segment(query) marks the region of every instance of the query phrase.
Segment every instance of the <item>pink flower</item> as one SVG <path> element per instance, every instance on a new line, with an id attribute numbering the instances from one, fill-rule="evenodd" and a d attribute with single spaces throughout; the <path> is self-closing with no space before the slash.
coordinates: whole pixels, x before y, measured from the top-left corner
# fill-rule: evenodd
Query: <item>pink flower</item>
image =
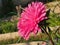
<path id="1" fill-rule="evenodd" d="M 17 25 L 18 31 L 20 36 L 27 40 L 29 39 L 31 31 L 32 32 L 35 34 L 38 33 L 36 32 L 40 30 L 41 32 L 40 26 L 39 28 L 38 23 L 45 19 L 46 19 L 46 9 L 44 4 L 40 2 L 32 2 L 32 4 L 28 4 L 28 8 L 27 6 L 21 14 L 21 16 L 19 20 Z"/>

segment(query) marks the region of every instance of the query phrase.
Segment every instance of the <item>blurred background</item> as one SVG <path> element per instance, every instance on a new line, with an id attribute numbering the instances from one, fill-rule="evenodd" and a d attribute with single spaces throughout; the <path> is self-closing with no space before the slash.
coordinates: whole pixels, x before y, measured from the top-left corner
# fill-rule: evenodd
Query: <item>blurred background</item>
<path id="1" fill-rule="evenodd" d="M 22 11 L 22 9 L 20 9 L 22 7 L 23 8 L 27 7 L 29 3 L 33 2 L 33 1 L 39 1 L 39 2 L 43 2 L 46 6 L 48 10 L 50 9 L 50 13 L 49 13 L 50 20 L 47 21 L 47 22 L 50 22 L 50 24 L 49 25 L 50 27 L 55 27 L 52 29 L 55 30 L 55 28 L 57 29 L 60 26 L 60 0 L 0 0 L 0 39 L 1 41 L 0 41 L 0 45 L 7 45 L 8 44 L 20 43 L 20 42 L 29 42 L 29 41 L 31 42 L 32 41 L 48 40 L 47 36 L 44 36 L 44 34 L 41 34 L 41 35 L 37 35 L 37 37 L 34 38 L 33 36 L 28 41 L 24 40 L 25 39 L 19 38 L 18 33 L 17 32 L 18 30 L 17 30 L 17 22 L 18 22 L 18 17 Z M 55 38 L 55 36 L 53 35 L 53 38 Z M 45 38 L 41 37 L 44 36 Z M 4 37 L 4 36 L 6 36 Z M 5 38 L 5 37 L 7 37 Z M 53 31 L 54 32 L 54 31 Z M 59 33 L 60 34 L 60 33 Z"/>

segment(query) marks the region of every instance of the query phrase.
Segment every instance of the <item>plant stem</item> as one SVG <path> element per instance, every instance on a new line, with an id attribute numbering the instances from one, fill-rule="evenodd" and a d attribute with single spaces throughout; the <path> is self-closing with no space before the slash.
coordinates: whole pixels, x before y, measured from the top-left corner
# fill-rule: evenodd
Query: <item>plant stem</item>
<path id="1" fill-rule="evenodd" d="M 49 37 L 52 44 L 53 45 L 55 45 L 53 41 L 51 36 L 50 35 L 47 31 L 45 31 L 48 36 Z"/>
<path id="2" fill-rule="evenodd" d="M 53 45 L 55 45 L 53 40 L 52 39 L 51 35 L 46 31 L 46 26 L 45 28 L 43 27 L 42 27 L 44 32 L 47 34 L 52 44 Z M 48 28 L 48 30 L 49 30 L 49 29 Z"/>

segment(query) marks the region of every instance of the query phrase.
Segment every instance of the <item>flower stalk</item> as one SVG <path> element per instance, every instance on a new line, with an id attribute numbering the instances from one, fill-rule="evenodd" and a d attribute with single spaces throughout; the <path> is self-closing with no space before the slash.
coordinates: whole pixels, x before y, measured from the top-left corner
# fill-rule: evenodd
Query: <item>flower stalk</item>
<path id="1" fill-rule="evenodd" d="M 50 34 L 46 31 L 45 31 L 49 38 L 52 44 L 53 45 L 54 45 L 54 43 Z"/>
<path id="2" fill-rule="evenodd" d="M 53 40 L 51 36 L 46 30 L 47 27 L 43 28 L 45 30 L 42 30 L 46 33 L 50 40 L 52 44 L 53 45 L 55 45 Z M 49 30 L 49 29 L 48 28 L 48 30 Z"/>

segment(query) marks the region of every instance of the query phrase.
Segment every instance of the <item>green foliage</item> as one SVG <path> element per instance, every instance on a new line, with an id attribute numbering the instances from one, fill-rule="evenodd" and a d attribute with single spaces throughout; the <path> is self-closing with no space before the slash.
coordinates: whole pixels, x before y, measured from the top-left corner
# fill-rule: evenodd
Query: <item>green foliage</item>
<path id="1" fill-rule="evenodd" d="M 0 22 L 0 33 L 4 33 L 13 32 L 17 31 L 17 24 L 16 26 L 17 21 L 15 22 Z"/>
<path id="2" fill-rule="evenodd" d="M 60 26 L 60 16 L 56 14 L 50 14 L 49 18 L 50 18 L 47 22 L 51 23 L 48 25 L 53 26 Z"/>
<path id="3" fill-rule="evenodd" d="M 4 40 L 0 42 L 0 45 L 5 45 L 15 43 L 17 42 L 18 38 L 16 36 L 16 39 Z"/>

